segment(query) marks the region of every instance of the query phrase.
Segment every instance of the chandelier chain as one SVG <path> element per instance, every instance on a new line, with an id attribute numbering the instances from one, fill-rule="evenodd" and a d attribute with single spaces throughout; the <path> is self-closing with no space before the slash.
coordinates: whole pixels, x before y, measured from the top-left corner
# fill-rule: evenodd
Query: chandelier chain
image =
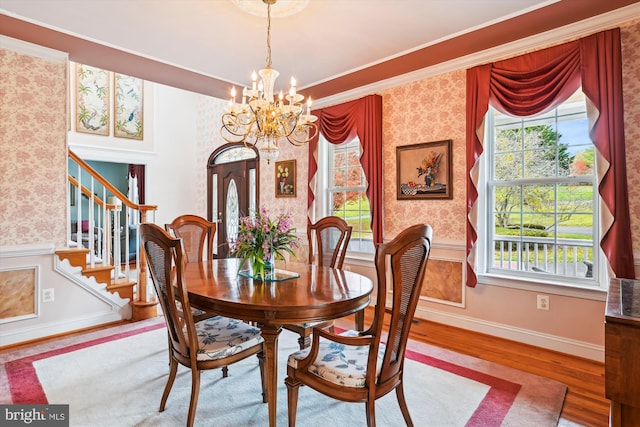
<path id="1" fill-rule="evenodd" d="M 267 63 L 265 68 L 252 73 L 252 85 L 242 90 L 241 102 L 237 103 L 235 86 L 231 90 L 231 97 L 221 118 L 222 124 L 220 131 L 221 135 L 227 142 L 234 143 L 243 142 L 247 147 L 251 146 L 259 150 L 261 157 L 265 158 L 268 163 L 278 157 L 279 151 L 279 141 L 286 140 L 294 146 L 301 146 L 306 144 L 318 134 L 317 117 L 311 114 L 311 99 L 307 98 L 305 112 L 304 96 L 298 93 L 296 80 L 291 77 L 291 85 L 287 94 L 280 90 L 278 98 L 274 100 L 274 85 L 279 72 L 271 68 L 271 5 L 275 4 L 277 0 L 262 0 L 267 6 Z"/>
<path id="2" fill-rule="evenodd" d="M 267 4 L 267 55 L 267 59 L 266 63 L 267 68 L 270 68 L 272 63 L 271 56 L 271 39 L 270 35 L 271 31 L 271 4 Z"/>

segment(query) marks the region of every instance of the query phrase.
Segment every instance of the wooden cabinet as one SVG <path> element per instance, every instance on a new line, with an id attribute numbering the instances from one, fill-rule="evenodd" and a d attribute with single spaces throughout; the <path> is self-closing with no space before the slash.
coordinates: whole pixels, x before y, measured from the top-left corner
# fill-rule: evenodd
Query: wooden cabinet
<path id="1" fill-rule="evenodd" d="M 610 426 L 621 427 L 640 426 L 640 281 L 625 279 L 612 279 L 607 298 L 605 333 L 605 387 L 606 397 L 611 400 Z"/>

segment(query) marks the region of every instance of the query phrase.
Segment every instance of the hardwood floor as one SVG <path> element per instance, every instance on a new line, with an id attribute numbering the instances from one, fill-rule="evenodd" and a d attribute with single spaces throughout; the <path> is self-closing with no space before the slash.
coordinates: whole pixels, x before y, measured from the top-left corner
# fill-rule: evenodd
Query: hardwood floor
<path id="1" fill-rule="evenodd" d="M 411 332 L 411 339 L 423 342 L 527 372 L 559 381 L 567 385 L 568 389 L 561 415 L 560 426 L 570 426 L 603 427 L 608 426 L 609 402 L 604 395 L 604 364 L 598 362 L 495 337 L 425 320 L 415 319 Z M 336 321 L 336 326 L 343 328 L 354 328 L 353 316 Z M 369 307 L 365 312 L 365 325 L 370 324 L 373 310 Z M 0 349 L 0 352 L 13 350 L 22 346 L 12 346 L 6 349 Z"/>
<path id="2" fill-rule="evenodd" d="M 411 331 L 411 339 L 427 343 L 551 379 L 564 383 L 569 386 L 561 416 L 561 425 L 576 425 L 592 427 L 601 427 L 608 426 L 609 408 L 609 400 L 605 398 L 604 385 L 604 364 L 602 363 L 496 337 L 419 319 L 415 319 Z M 348 319 L 342 319 L 335 324 L 341 327 L 353 328 Z M 365 313 L 365 325 L 370 323 L 373 309 L 367 309 Z"/>

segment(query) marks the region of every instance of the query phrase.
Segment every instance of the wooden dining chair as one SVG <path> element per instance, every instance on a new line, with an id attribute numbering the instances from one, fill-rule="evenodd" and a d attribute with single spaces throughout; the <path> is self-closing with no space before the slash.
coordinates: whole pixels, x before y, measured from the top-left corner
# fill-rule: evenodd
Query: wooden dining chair
<path id="1" fill-rule="evenodd" d="M 297 352 L 289 356 L 285 382 L 288 392 L 288 414 L 289 426 L 295 426 L 299 386 L 306 385 L 325 395 L 347 402 L 365 402 L 367 425 L 371 427 L 375 426 L 375 400 L 395 389 L 400 408 L 407 426 L 413 426 L 403 391 L 404 358 L 409 332 L 420 295 L 431 245 L 432 229 L 429 225 L 417 224 L 403 231 L 390 242 L 378 245 L 376 249 L 375 262 L 378 279 L 377 284 L 377 297 L 372 324 L 366 331 L 347 331 L 338 335 L 319 329 L 314 329 L 311 347 Z M 389 324 L 384 321 L 389 295 L 391 299 Z M 386 344 L 380 342 L 384 338 Z"/>
<path id="2" fill-rule="evenodd" d="M 316 262 L 319 266 L 326 265 L 333 268 L 341 269 L 343 265 L 353 226 L 349 226 L 341 217 L 330 216 L 321 219 L 313 224 L 308 224 L 307 229 L 307 234 L 309 246 L 309 264 Z M 314 327 L 333 330 L 334 321 L 322 321 L 302 324 L 298 324 L 284 325 L 283 328 L 299 334 L 300 338 L 298 340 L 300 349 L 307 348 L 311 342 L 311 334 Z"/>
<path id="3" fill-rule="evenodd" d="M 182 239 L 174 238 L 155 224 L 145 223 L 140 225 L 141 240 L 156 293 L 163 311 L 169 337 L 170 365 L 169 377 L 162 396 L 159 411 L 163 412 L 176 375 L 179 364 L 191 369 L 192 386 L 187 421 L 187 427 L 193 426 L 198 401 L 201 371 L 223 367 L 254 355 L 258 357 L 262 382 L 263 403 L 267 401 L 265 367 L 264 342 L 259 329 L 242 321 L 219 316 L 196 322 L 190 314 L 190 305 L 183 275 L 183 271 L 186 257 Z"/>
<path id="4" fill-rule="evenodd" d="M 199 216 L 190 214 L 187 214 L 176 217 L 171 224 L 165 224 L 166 231 L 178 238 L 182 238 L 188 263 L 218 258 L 213 252 L 214 245 L 213 240 L 216 230 L 216 223 L 211 222 Z M 197 309 L 192 309 L 192 313 L 196 322 L 218 315 L 215 313 L 209 312 Z M 225 377 L 227 373 L 225 369 Z"/>
<path id="5" fill-rule="evenodd" d="M 186 214 L 176 217 L 171 224 L 165 224 L 165 229 L 176 237 L 183 239 L 185 249 L 188 262 L 193 262 L 218 258 L 213 252 L 214 247 L 214 236 L 216 232 L 216 223 L 211 222 L 199 216 L 190 214 Z"/>

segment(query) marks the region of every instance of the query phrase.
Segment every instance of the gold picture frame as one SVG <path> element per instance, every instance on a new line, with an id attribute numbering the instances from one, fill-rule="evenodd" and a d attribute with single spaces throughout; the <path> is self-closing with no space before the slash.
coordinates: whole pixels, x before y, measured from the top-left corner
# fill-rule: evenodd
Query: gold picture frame
<path id="1" fill-rule="evenodd" d="M 292 160 L 280 161 L 275 162 L 275 197 L 296 197 L 296 159 Z"/>
<path id="2" fill-rule="evenodd" d="M 110 72 L 102 69 L 82 64 L 75 63 L 75 87 L 76 91 L 75 98 L 76 102 L 75 121 L 76 132 L 107 136 L 109 135 L 109 107 L 110 85 Z"/>
<path id="3" fill-rule="evenodd" d="M 143 112 L 144 81 L 141 79 L 122 74 L 114 73 L 114 137 L 139 140 L 143 140 L 144 136 L 144 110 Z"/>
<path id="4" fill-rule="evenodd" d="M 432 199 L 452 199 L 452 139 L 432 142 L 396 147 L 397 175 L 397 200 Z"/>

